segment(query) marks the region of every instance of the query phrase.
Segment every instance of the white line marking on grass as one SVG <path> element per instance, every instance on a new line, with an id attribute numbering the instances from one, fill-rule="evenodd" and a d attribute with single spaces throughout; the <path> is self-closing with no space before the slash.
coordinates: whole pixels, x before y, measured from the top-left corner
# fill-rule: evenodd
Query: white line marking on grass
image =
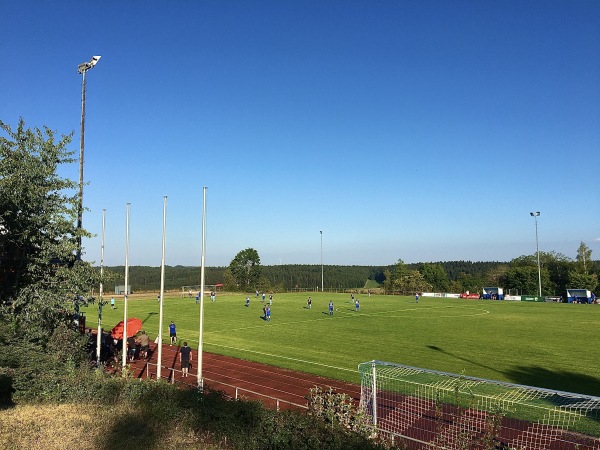
<path id="1" fill-rule="evenodd" d="M 395 313 L 401 313 L 417 311 L 426 312 L 435 309 L 468 309 L 465 307 L 458 307 L 450 305 L 449 306 L 429 307 L 424 308 L 416 307 L 406 308 L 395 310 L 382 311 L 370 313 L 357 312 L 353 311 L 340 311 L 340 314 L 345 314 L 349 316 L 360 316 L 375 317 L 383 315 L 387 317 L 406 317 L 406 315 L 389 315 Z M 490 310 L 481 309 L 477 309 L 478 312 L 455 315 L 437 315 L 434 317 L 446 317 L 451 318 L 476 316 L 490 314 Z"/>
<path id="2" fill-rule="evenodd" d="M 351 369 L 339 367 L 321 363 L 300 359 L 273 354 L 252 350 L 234 347 L 215 343 L 206 342 L 203 344 L 239 351 L 257 354 L 265 356 L 293 361 L 308 364 L 344 371 L 355 373 L 357 369 Z M 198 341 L 192 340 L 187 340 L 194 343 Z"/>

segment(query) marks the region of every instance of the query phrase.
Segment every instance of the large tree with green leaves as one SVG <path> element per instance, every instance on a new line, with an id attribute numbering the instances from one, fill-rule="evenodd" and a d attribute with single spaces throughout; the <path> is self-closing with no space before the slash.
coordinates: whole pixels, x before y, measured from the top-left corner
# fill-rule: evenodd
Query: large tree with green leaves
<path id="1" fill-rule="evenodd" d="M 430 263 L 424 263 L 419 265 L 418 269 L 424 278 L 432 287 L 434 291 L 439 292 L 447 292 L 449 284 L 448 276 L 444 268 L 440 264 Z"/>
<path id="2" fill-rule="evenodd" d="M 411 269 L 406 265 L 402 259 L 399 259 L 392 272 L 386 272 L 386 289 L 399 292 L 405 294 L 409 294 L 432 290 L 432 286 L 418 270 Z"/>
<path id="3" fill-rule="evenodd" d="M 238 289 L 246 289 L 244 290 L 260 288 L 258 286 L 261 277 L 261 271 L 260 258 L 257 251 L 252 248 L 248 248 L 239 252 L 238 253 L 231 262 L 225 274 L 225 284 L 233 284 Z"/>
<path id="4" fill-rule="evenodd" d="M 86 231 L 76 229 L 77 206 L 76 183 L 58 175 L 59 166 L 75 162 L 67 147 L 73 135 L 56 137 L 54 132 L 48 128 L 27 129 L 22 118 L 15 130 L 0 120 L 0 303 L 5 313 L 10 315 L 19 330 L 34 339 L 46 339 L 60 322 L 66 322 L 79 303 L 88 301 L 84 296 L 99 279 L 88 263 L 74 260 L 78 233 L 87 236 Z"/>

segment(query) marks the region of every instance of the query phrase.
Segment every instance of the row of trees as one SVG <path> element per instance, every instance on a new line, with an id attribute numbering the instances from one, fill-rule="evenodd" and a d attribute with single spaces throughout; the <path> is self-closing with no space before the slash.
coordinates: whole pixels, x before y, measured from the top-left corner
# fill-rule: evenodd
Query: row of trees
<path id="1" fill-rule="evenodd" d="M 482 287 L 500 287 L 518 294 L 533 295 L 538 293 L 541 278 L 542 296 L 564 296 L 568 288 L 595 290 L 599 285 L 600 262 L 591 260 L 592 250 L 582 242 L 578 248 L 576 260 L 572 260 L 564 255 L 556 252 L 540 252 L 540 270 L 538 271 L 537 255 L 527 255 L 518 257 L 507 263 L 488 263 L 486 271 L 470 273 L 461 271 L 455 279 L 449 277 L 443 263 L 422 263 L 414 265 L 407 265 L 401 260 L 391 269 L 385 270 L 385 290 L 404 293 L 425 292 L 481 292 Z"/>
<path id="2" fill-rule="evenodd" d="M 516 294 L 534 295 L 538 292 L 539 281 L 536 255 L 517 257 L 509 262 L 480 262 L 458 261 L 410 264 L 404 264 L 401 260 L 394 266 L 345 266 L 327 265 L 322 268 L 325 289 L 355 289 L 365 287 L 367 282 L 369 287 L 380 286 L 391 292 L 410 294 L 416 292 L 481 292 L 482 287 L 502 287 Z M 296 288 L 321 289 L 321 265 L 287 265 L 261 266 L 258 251 L 250 248 L 239 252 L 228 267 L 207 267 L 205 271 L 205 283 L 209 285 L 224 284 L 226 290 L 247 292 L 255 289 L 269 291 L 288 291 Z M 575 261 L 555 252 L 540 252 L 540 261 L 543 295 L 564 295 L 567 288 L 585 288 L 593 290 L 597 288 L 600 263 L 591 259 L 591 250 L 582 243 Z M 165 286 L 167 290 L 180 289 L 183 285 L 200 285 L 200 271 L 198 267 L 180 266 L 167 266 L 165 272 Z M 133 291 L 149 291 L 158 290 L 160 283 L 160 271 L 159 267 L 132 266 L 128 274 Z M 123 266 L 107 268 L 114 274 L 114 282 L 107 286 L 106 290 L 113 290 L 114 284 L 123 285 Z"/>

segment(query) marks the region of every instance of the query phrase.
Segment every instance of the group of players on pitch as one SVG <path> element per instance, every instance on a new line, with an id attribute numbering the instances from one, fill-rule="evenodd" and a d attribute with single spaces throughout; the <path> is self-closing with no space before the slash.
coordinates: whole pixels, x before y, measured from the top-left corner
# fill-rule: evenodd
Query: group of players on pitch
<path id="1" fill-rule="evenodd" d="M 262 318 L 266 321 L 270 321 L 271 315 L 271 307 L 273 303 L 273 295 L 269 295 L 269 300 L 268 305 L 263 307 L 263 314 Z M 357 313 L 360 311 L 360 303 L 357 297 L 355 300 L 354 294 L 351 294 L 351 301 L 354 305 L 354 309 Z M 328 306 L 329 315 L 333 316 L 335 310 L 333 301 L 330 300 Z M 307 309 L 312 309 L 312 298 L 309 296 L 307 300 Z M 245 307 L 250 307 L 250 296 L 247 296 L 245 300 Z M 261 303 L 265 303 L 266 295 L 263 291 Z M 260 295 L 258 290 L 256 292 L 257 299 Z"/>

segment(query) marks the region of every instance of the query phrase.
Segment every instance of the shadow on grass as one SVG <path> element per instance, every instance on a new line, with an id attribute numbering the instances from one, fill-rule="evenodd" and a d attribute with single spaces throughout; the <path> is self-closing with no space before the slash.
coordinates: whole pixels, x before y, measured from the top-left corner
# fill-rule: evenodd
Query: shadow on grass
<path id="1" fill-rule="evenodd" d="M 534 366 L 529 367 L 525 366 L 520 366 L 503 372 L 504 375 L 516 383 L 550 389 L 595 396 L 600 396 L 600 378 L 568 371 L 552 371 L 545 368 Z"/>
<path id="2" fill-rule="evenodd" d="M 432 350 L 437 351 L 444 354 L 456 359 L 466 362 L 473 365 L 481 367 L 486 369 L 491 370 L 497 373 L 501 374 L 504 373 L 490 366 L 485 365 L 464 357 L 455 354 L 451 352 L 445 350 L 437 346 L 431 345 L 427 345 L 426 347 Z"/>
<path id="3" fill-rule="evenodd" d="M 119 448 L 156 448 L 159 442 L 161 437 L 156 431 L 154 427 L 148 426 L 148 421 L 142 412 L 133 412 L 121 415 L 115 422 L 114 426 L 108 429 L 104 435 L 101 443 L 100 448 L 107 450 Z"/>
<path id="4" fill-rule="evenodd" d="M 149 320 L 153 315 L 157 315 L 159 313 L 153 312 L 149 312 L 147 316 L 143 321 L 142 319 L 142 323 L 145 324 L 147 320 Z"/>

